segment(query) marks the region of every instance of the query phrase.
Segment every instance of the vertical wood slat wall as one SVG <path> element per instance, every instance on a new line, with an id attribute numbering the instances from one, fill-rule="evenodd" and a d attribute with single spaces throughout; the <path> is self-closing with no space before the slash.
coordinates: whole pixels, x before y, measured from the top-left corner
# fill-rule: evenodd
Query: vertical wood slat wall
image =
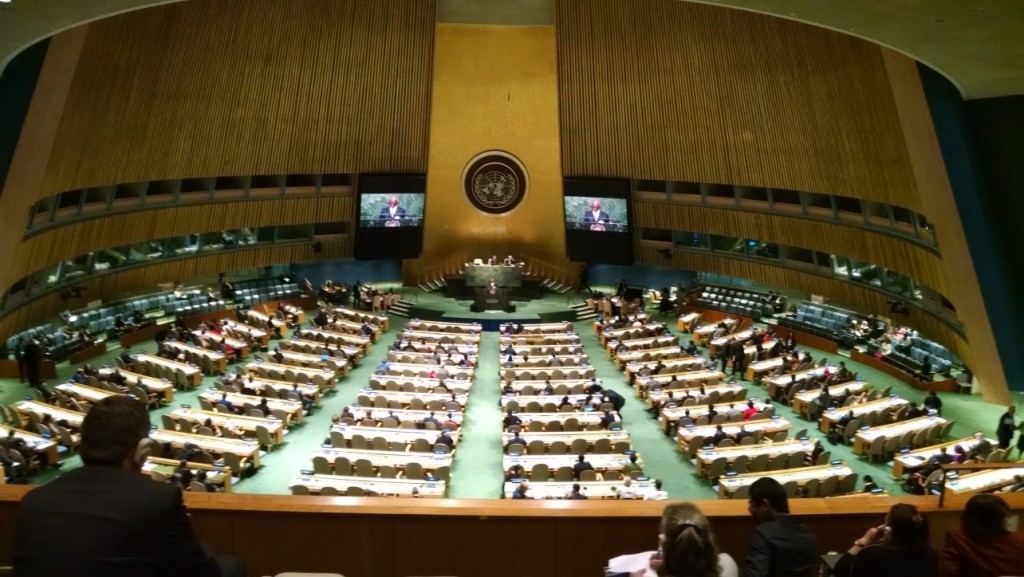
<path id="1" fill-rule="evenodd" d="M 36 299 L 0 318 L 0 335 L 9 335 L 54 317 L 59 312 L 69 308 L 80 308 L 87 300 L 116 295 L 143 288 L 154 289 L 157 284 L 238 269 L 259 267 L 272 264 L 332 260 L 350 256 L 352 252 L 352 235 L 342 240 L 322 242 L 321 253 L 314 253 L 310 245 L 306 243 L 280 246 L 262 246 L 254 248 L 206 254 L 188 258 L 157 262 L 153 264 L 115 272 L 84 280 L 75 284 L 85 287 L 84 300 L 66 302 L 61 299 L 62 290 L 55 291 Z"/>
<path id="2" fill-rule="evenodd" d="M 682 251 L 671 251 L 671 257 L 667 259 L 662 255 L 663 248 L 652 246 L 642 246 L 638 248 L 637 262 L 650 265 L 675 267 L 687 270 L 715 272 L 752 280 L 772 286 L 787 287 L 813 294 L 824 295 L 838 304 L 866 314 L 871 313 L 889 317 L 887 296 L 879 292 L 857 286 L 849 282 L 824 277 L 816 274 L 743 259 L 724 258 L 720 256 Z M 911 308 L 910 318 L 896 317 L 895 322 L 907 323 L 926 337 L 940 343 L 956 354 L 969 366 L 974 366 L 974 358 L 969 345 L 963 338 L 941 320 L 926 312 Z"/>
<path id="3" fill-rule="evenodd" d="M 941 259 L 932 252 L 918 245 L 886 234 L 849 226 L 796 217 L 730 209 L 637 200 L 634 204 L 634 216 L 637 227 L 696 232 L 739 237 L 820 251 L 856 259 L 888 268 L 908 276 L 946 296 L 946 280 Z"/>
<path id="4" fill-rule="evenodd" d="M 40 196 L 88 186 L 177 178 L 261 174 L 346 173 L 378 171 L 426 172 L 435 0 L 334 0 L 327 2 L 312 0 L 219 0 L 215 2 L 185 2 L 133 12 L 90 24 Z"/>
<path id="5" fill-rule="evenodd" d="M 738 10 L 674 0 L 557 0 L 557 14 L 563 167 L 565 175 L 618 177 L 763 186 L 850 196 L 906 207 L 928 215 L 928 209 L 919 200 L 880 47 L 851 36 L 800 23 Z"/>
<path id="6" fill-rule="evenodd" d="M 351 195 L 326 195 L 313 197 L 285 198 L 195 204 L 129 212 L 78 222 L 44 231 L 25 240 L 18 252 L 7 262 L 19 273 L 10 277 L 18 279 L 64 260 L 99 250 L 147 241 L 191 234 L 248 228 L 328 222 L 348 222 L 350 234 L 354 232 L 354 212 L 355 198 Z"/>

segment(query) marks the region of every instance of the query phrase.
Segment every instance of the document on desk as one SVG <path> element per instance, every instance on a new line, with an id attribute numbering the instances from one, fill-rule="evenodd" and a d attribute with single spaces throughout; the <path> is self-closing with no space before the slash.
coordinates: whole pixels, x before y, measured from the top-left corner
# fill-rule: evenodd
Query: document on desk
<path id="1" fill-rule="evenodd" d="M 606 575 L 612 575 L 622 573 L 631 573 L 645 568 L 644 576 L 657 576 L 657 572 L 650 567 L 650 559 L 657 551 L 649 551 L 640 553 L 619 556 L 609 560 L 606 570 Z"/>

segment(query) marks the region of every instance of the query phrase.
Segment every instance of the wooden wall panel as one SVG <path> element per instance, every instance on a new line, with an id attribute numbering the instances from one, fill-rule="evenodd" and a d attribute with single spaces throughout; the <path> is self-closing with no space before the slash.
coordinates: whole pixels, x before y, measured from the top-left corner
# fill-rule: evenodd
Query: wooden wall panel
<path id="1" fill-rule="evenodd" d="M 774 286 L 791 288 L 812 294 L 822 295 L 841 306 L 847 306 L 856 311 L 889 317 L 887 295 L 852 283 L 826 277 L 813 273 L 740 258 L 731 258 L 713 254 L 685 251 L 671 251 L 671 257 L 666 259 L 661 252 L 666 248 L 653 243 L 644 243 L 638 248 L 637 263 L 661 266 L 669 266 L 691 271 L 712 272 L 748 279 Z M 973 353 L 967 341 L 938 317 L 915 307 L 911 307 L 911 314 L 909 318 L 900 317 L 895 320 L 913 327 L 926 337 L 940 343 L 956 354 L 969 366 L 975 366 Z"/>
<path id="2" fill-rule="evenodd" d="M 793 216 L 778 215 L 732 209 L 659 202 L 635 201 L 634 206 L 635 225 L 642 227 L 706 233 L 746 238 L 821 251 L 857 259 L 889 268 L 914 279 L 944 295 L 948 295 L 942 261 L 936 254 L 914 243 L 903 241 L 897 237 L 860 228 Z"/>
<path id="3" fill-rule="evenodd" d="M 313 0 L 219 0 L 215 2 L 187 2 L 138 11 L 91 23 L 75 74 L 39 197 L 70 189 L 97 185 L 194 176 L 387 171 L 425 172 L 435 5 L 434 0 L 335 0 L 328 2 Z"/>
<path id="4" fill-rule="evenodd" d="M 835 194 L 886 202 L 928 214 L 928 207 L 920 203 L 879 46 L 852 36 L 765 15 L 676 0 L 558 0 L 557 16 L 563 172 L 573 176 L 608 176 L 761 186 Z"/>
<path id="5" fill-rule="evenodd" d="M 350 195 L 325 195 L 312 197 L 286 198 L 194 204 L 129 212 L 74 223 L 43 231 L 27 239 L 9 263 L 12 273 L 8 276 L 13 282 L 27 275 L 67 259 L 98 250 L 122 246 L 154 239 L 161 239 L 190 234 L 234 229 L 341 221 L 353 223 L 355 198 Z"/>
<path id="6" fill-rule="evenodd" d="M 156 290 L 159 283 L 168 282 L 227 271 L 286 263 L 334 260 L 352 256 L 352 235 L 342 240 L 322 242 L 321 253 L 313 253 L 311 246 L 305 243 L 279 246 L 262 246 L 246 249 L 212 253 L 189 258 L 155 262 L 154 264 L 113 272 L 84 280 L 75 284 L 85 286 L 84 296 L 88 301 L 145 289 Z M 58 290 L 36 299 L 0 318 L 0 334 L 3 338 L 35 325 L 53 319 L 59 312 L 69 308 L 69 303 L 61 299 L 62 290 Z M 81 307 L 84 301 L 76 301 L 74 307 Z"/>

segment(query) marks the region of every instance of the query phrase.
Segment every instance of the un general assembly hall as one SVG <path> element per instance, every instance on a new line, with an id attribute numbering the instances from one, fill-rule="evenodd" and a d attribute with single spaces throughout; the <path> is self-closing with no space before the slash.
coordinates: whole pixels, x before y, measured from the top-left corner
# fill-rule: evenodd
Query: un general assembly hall
<path id="1" fill-rule="evenodd" d="M 0 12 L 0 575 L 369 576 L 975 576 L 1024 575 L 1024 352 L 1020 227 L 1024 206 L 1024 7 L 1014 0 L 773 1 L 596 0 L 2 0 Z"/>

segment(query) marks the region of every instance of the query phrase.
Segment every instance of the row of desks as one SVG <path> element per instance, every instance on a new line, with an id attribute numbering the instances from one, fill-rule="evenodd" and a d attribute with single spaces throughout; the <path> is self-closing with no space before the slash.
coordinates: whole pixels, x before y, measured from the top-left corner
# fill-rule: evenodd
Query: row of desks
<path id="1" fill-rule="evenodd" d="M 289 482 L 289 487 L 304 486 L 313 494 L 319 494 L 323 488 L 328 487 L 335 488 L 343 497 L 349 488 L 358 487 L 366 493 L 371 493 L 383 496 L 399 496 L 406 497 L 417 496 L 421 498 L 444 498 L 446 487 L 446 482 L 442 480 L 432 480 L 401 478 L 361 477 L 357 476 L 315 475 L 298 475 Z"/>

